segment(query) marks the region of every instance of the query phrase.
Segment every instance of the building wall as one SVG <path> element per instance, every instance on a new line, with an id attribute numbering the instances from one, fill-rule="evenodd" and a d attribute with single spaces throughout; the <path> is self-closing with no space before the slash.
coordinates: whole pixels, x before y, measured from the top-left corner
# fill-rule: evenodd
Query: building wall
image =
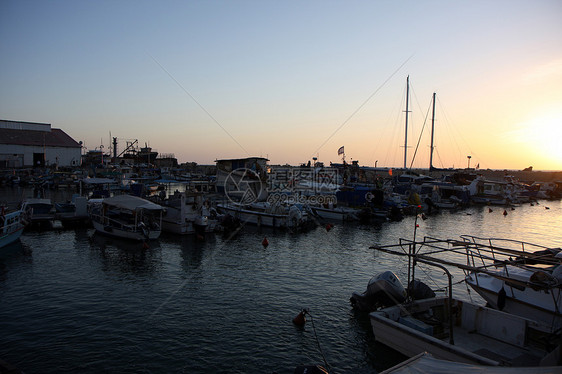
<path id="1" fill-rule="evenodd" d="M 6 161 L 5 163 L 7 167 L 24 167 L 39 166 L 34 164 L 34 153 L 42 154 L 45 153 L 45 166 L 49 166 L 57 164 L 62 167 L 67 166 L 79 166 L 81 159 L 81 148 L 57 147 L 44 147 L 32 146 L 10 145 L 2 144 L 0 147 L 0 166 L 2 165 L 2 161 Z M 23 165 L 20 165 L 21 161 L 23 159 Z"/>

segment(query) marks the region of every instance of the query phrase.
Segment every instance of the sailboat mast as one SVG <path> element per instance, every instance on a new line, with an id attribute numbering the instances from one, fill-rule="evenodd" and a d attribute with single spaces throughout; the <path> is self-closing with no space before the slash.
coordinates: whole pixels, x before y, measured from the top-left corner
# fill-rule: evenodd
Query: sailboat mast
<path id="1" fill-rule="evenodd" d="M 409 104 L 409 76 L 407 76 L 407 80 L 406 101 L 406 108 L 405 113 L 406 111 L 405 126 L 405 136 L 404 155 L 404 169 L 408 168 L 407 167 L 407 138 L 408 124 Z"/>
<path id="2" fill-rule="evenodd" d="M 434 91 L 433 96 L 433 105 L 432 122 L 431 137 L 430 156 L 429 170 L 431 171 L 433 169 L 433 165 L 432 163 L 433 159 L 434 143 L 434 130 L 435 110 L 435 104 L 436 94 Z"/>

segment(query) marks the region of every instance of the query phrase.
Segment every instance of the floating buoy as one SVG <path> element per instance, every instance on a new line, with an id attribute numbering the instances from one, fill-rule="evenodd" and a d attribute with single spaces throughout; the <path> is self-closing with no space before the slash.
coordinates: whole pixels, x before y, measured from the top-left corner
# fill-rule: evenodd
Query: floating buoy
<path id="1" fill-rule="evenodd" d="M 334 226 L 333 224 L 329 223 L 327 224 L 326 224 L 325 228 L 328 233 Z"/>
<path id="2" fill-rule="evenodd" d="M 488 211 L 489 211 L 489 213 L 493 212 L 493 211 L 490 207 Z"/>
<path id="3" fill-rule="evenodd" d="M 512 212 L 514 210 L 516 209 L 513 207 L 511 207 Z"/>
<path id="4" fill-rule="evenodd" d="M 149 249 L 149 246 L 147 242 L 143 241 L 142 248 L 145 249 Z"/>
<path id="5" fill-rule="evenodd" d="M 269 244 L 267 237 L 264 237 L 264 238 L 262 242 L 262 246 L 265 248 L 267 248 Z"/>
<path id="6" fill-rule="evenodd" d="M 532 203 L 530 203 L 530 206 L 534 206 L 534 204 Z"/>
<path id="7" fill-rule="evenodd" d="M 551 209 L 549 207 L 545 206 L 545 209 Z"/>
<path id="8" fill-rule="evenodd" d="M 303 310 L 293 319 L 293 323 L 298 326 L 304 326 L 306 322 L 306 318 L 305 316 L 306 312 L 307 311 Z"/>
<path id="9" fill-rule="evenodd" d="M 503 215 L 506 216 L 508 215 L 507 210 L 504 210 Z"/>

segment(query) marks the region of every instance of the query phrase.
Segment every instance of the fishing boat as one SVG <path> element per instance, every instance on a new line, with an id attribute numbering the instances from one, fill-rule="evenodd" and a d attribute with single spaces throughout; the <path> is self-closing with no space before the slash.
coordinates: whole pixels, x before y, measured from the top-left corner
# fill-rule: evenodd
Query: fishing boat
<path id="1" fill-rule="evenodd" d="M 398 245 L 371 247 L 377 250 L 395 255 L 407 256 L 412 266 L 411 274 L 413 279 L 413 263 L 421 263 L 441 269 L 448 275 L 448 295 L 428 298 L 415 299 L 409 294 L 404 302 L 371 312 L 369 316 L 375 339 L 411 358 L 427 350 L 434 358 L 479 365 L 502 366 L 536 366 L 558 360 L 559 354 L 560 332 L 544 331 L 544 321 L 520 316 L 453 297 L 451 274 L 443 264 L 453 264 L 448 260 L 441 260 L 435 257 L 435 244 L 447 242 L 453 246 L 456 242 L 424 239 L 423 243 L 401 239 Z M 422 248 L 427 246 L 427 254 L 423 254 Z M 403 248 L 402 252 L 394 251 L 398 247 Z M 461 268 L 467 265 L 457 264 Z"/>
<path id="2" fill-rule="evenodd" d="M 0 248 L 4 247 L 10 244 L 19 239 L 22 233 L 27 222 L 25 218 L 26 216 L 26 209 L 25 204 L 19 209 L 14 211 L 8 212 L 5 206 L 1 206 L 0 221 Z"/>
<path id="3" fill-rule="evenodd" d="M 90 217 L 94 227 L 99 233 L 117 237 L 135 240 L 140 240 L 157 239 L 161 233 L 163 208 L 159 205 L 139 197 L 128 195 L 119 195 L 112 197 L 106 198 L 99 204 L 95 204 L 91 205 Z"/>

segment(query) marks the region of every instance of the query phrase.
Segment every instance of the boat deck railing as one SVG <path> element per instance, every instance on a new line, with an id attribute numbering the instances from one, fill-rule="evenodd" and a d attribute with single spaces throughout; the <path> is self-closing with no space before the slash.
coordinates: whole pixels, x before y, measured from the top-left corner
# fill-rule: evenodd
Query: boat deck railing
<path id="1" fill-rule="evenodd" d="M 422 259 L 433 263 L 456 267 L 460 269 L 467 275 L 471 273 L 481 273 L 524 287 L 530 286 L 536 289 L 548 289 L 561 286 L 556 282 L 536 282 L 530 279 L 526 281 L 517 280 L 510 277 L 508 265 L 520 268 L 525 268 L 535 271 L 539 270 L 535 264 L 539 264 L 543 270 L 547 267 L 553 267 L 561 264 L 560 259 L 553 256 L 559 250 L 531 243 L 508 239 L 490 238 L 483 238 L 467 235 L 462 235 L 461 240 L 449 239 L 442 239 L 431 237 L 424 237 L 423 240 L 416 241 L 409 239 L 400 238 L 398 244 L 379 246 L 373 246 L 369 248 L 397 255 L 407 256 L 415 261 Z M 395 251 L 400 248 L 402 252 Z M 499 268 L 502 272 L 497 271 Z"/>

